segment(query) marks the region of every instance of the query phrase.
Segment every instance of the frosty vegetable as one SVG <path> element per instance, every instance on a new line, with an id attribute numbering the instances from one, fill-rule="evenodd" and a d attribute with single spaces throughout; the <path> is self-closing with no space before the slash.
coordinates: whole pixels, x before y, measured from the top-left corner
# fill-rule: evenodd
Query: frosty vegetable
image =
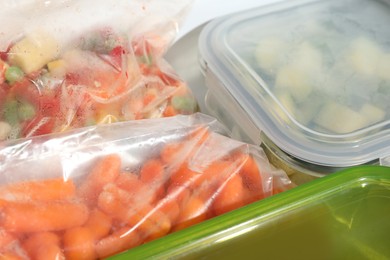
<path id="1" fill-rule="evenodd" d="M 3 131 L 2 140 L 44 134 L 97 124 L 137 119 L 172 116 L 178 114 L 191 114 L 197 110 L 197 105 L 195 100 L 186 84 L 177 77 L 173 71 L 164 61 L 150 42 L 140 37 L 129 39 L 107 28 L 88 31 L 80 38 L 76 38 L 65 48 L 59 48 L 60 44 L 52 37 L 46 33 L 40 32 L 33 32 L 19 41 L 12 43 L 8 49 L 4 50 L 0 64 L 1 89 L 0 94 L 0 120 L 11 126 L 11 131 Z"/>
<path id="2" fill-rule="evenodd" d="M 238 208 L 293 187 L 285 173 L 272 167 L 259 148 L 235 141 L 212 130 L 207 117 L 190 118 L 172 117 L 161 121 L 144 120 L 143 124 L 123 125 L 119 124 L 103 126 L 56 135 L 56 139 L 45 136 L 38 139 L 33 138 L 15 143 L 9 142 L 7 147 L 0 149 L 0 156 L 9 156 L 9 161 L 0 167 L 0 257 L 12 255 L 24 259 L 47 258 L 82 259 L 99 259 L 107 257 Z M 28 153 L 30 160 L 23 159 Z"/>
<path id="3" fill-rule="evenodd" d="M 360 35 L 350 38 L 343 35 L 322 21 L 312 22 L 305 27 L 297 29 L 303 38 L 299 40 L 293 39 L 294 29 L 290 35 L 265 37 L 259 41 L 255 49 L 255 58 L 257 66 L 265 78 L 272 79 L 268 84 L 270 89 L 274 94 L 281 107 L 276 108 L 278 114 L 285 122 L 293 119 L 304 126 L 328 134 L 347 134 L 368 127 L 384 120 L 389 117 L 389 104 L 388 99 L 389 73 L 383 73 L 388 67 L 390 50 L 366 35 Z M 378 90 L 388 93 L 379 98 Z"/>

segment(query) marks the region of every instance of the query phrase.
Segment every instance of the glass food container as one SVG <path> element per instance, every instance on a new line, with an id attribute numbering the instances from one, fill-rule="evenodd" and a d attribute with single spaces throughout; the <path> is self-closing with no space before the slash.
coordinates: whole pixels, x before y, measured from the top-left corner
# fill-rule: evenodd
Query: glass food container
<path id="1" fill-rule="evenodd" d="M 390 29 L 390 2 L 375 0 L 325 0 L 297 0 L 287 1 L 218 18 L 204 28 L 199 39 L 200 64 L 205 75 L 208 91 L 205 100 L 208 111 L 231 129 L 235 136 L 246 141 L 262 145 L 268 154 L 270 161 L 289 172 L 292 180 L 299 184 L 351 166 L 370 164 L 386 164 L 390 151 Z"/>

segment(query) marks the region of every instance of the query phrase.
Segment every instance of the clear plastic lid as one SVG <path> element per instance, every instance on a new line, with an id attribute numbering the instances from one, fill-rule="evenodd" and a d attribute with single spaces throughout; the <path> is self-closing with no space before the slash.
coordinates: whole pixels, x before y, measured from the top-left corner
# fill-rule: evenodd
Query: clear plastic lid
<path id="1" fill-rule="evenodd" d="M 325 166 L 342 167 L 362 164 L 388 156 L 390 151 L 390 1 L 370 0 L 345 0 L 307 1 L 297 0 L 284 2 L 223 17 L 208 24 L 200 35 L 199 44 L 200 55 L 209 70 L 219 78 L 222 84 L 246 112 L 255 125 L 269 137 L 280 149 L 297 158 L 312 163 Z"/>

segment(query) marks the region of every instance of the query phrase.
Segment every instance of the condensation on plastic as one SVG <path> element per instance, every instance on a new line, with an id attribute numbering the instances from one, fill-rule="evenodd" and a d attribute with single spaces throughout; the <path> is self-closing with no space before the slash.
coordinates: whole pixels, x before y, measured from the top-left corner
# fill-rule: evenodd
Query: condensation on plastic
<path id="1" fill-rule="evenodd" d="M 18 2 L 6 1 L 0 11 L 0 59 L 0 120 L 10 124 L 8 131 L 0 136 L 0 140 L 27 137 L 72 129 L 89 125 L 148 118 L 165 117 L 177 114 L 190 114 L 198 110 L 196 101 L 186 83 L 180 79 L 163 57 L 173 41 L 181 23 L 192 4 L 192 0 L 180 1 L 145 1 L 141 0 L 127 1 L 123 0 L 112 2 L 101 0 L 56 1 L 24 0 Z M 4 115 L 9 107 L 4 104 L 9 96 L 17 98 L 20 104 L 28 100 L 35 111 L 35 116 L 26 120 L 24 116 L 15 123 Z M 14 65 L 21 66 L 25 73 L 24 80 L 13 84 L 1 81 L 2 75 L 1 65 L 3 56 L 8 66 Z M 24 39 L 29 43 L 18 45 Z M 41 66 L 35 64 L 37 60 L 42 62 Z"/>
<path id="2" fill-rule="evenodd" d="M 58 236 L 66 256 L 79 253 L 76 249 L 70 247 L 67 234 L 81 230 L 88 234 L 90 226 L 89 216 L 98 210 L 110 220 L 109 228 L 88 246 L 83 242 L 79 249 L 90 248 L 93 257 L 106 257 L 205 220 L 247 204 L 293 187 L 285 172 L 275 168 L 270 164 L 261 148 L 231 139 L 225 127 L 213 118 L 203 114 L 197 113 L 191 115 L 178 115 L 174 117 L 131 121 L 72 130 L 68 132 L 9 141 L 1 143 L 0 154 L 0 196 L 1 206 L 0 231 L 4 234 L 12 234 L 12 246 L 0 248 L 1 253 L 15 253 L 26 256 L 25 241 L 42 232 L 50 232 Z M 33 224 L 35 220 L 43 226 L 41 231 L 39 225 L 17 225 L 18 219 L 6 222 L 8 212 L 15 214 L 11 207 L 16 203 L 24 203 L 30 205 L 46 205 L 50 210 L 50 203 L 60 203 L 56 201 L 30 200 L 38 195 L 26 188 L 22 191 L 12 188 L 22 183 L 41 182 L 54 179 L 59 179 L 75 185 L 75 193 L 65 202 L 84 206 L 89 215 L 85 220 L 66 227 L 53 224 L 56 228 L 49 226 L 56 220 L 44 221 L 34 219 L 34 215 L 45 218 L 31 210 L 15 217 L 27 220 Z M 97 165 L 113 155 L 120 159 L 120 166 L 111 176 L 102 172 L 98 179 L 96 174 L 100 169 Z M 126 186 L 126 182 L 129 178 L 136 181 L 136 186 Z M 160 173 L 146 168 L 159 165 Z M 100 164 L 108 172 L 112 172 L 112 168 Z M 73 212 L 67 212 L 67 219 L 72 219 Z M 25 201 L 20 193 L 30 196 Z M 88 197 L 84 191 L 90 188 Z M 148 174 L 153 175 L 153 179 L 148 179 Z M 115 246 L 107 247 L 112 241 Z M 174 146 L 174 150 L 166 149 Z M 34 235 L 30 232 L 33 228 Z"/>
<path id="3" fill-rule="evenodd" d="M 152 35 L 166 40 L 161 47 L 168 48 L 174 39 L 181 24 L 186 14 L 191 7 L 193 0 L 152 1 L 148 0 L 119 0 L 112 2 L 101 0 L 61 0 L 57 1 L 47 0 L 20 0 L 16 1 L 8 0 L 2 2 L 2 7 L 0 13 L 0 49 L 5 49 L 9 43 L 14 41 L 21 37 L 34 31 L 43 29 L 55 37 L 62 46 L 66 46 L 73 40 L 75 36 L 80 36 L 92 28 L 101 26 L 110 27 L 121 33 L 129 34 L 130 37 L 138 35 Z"/>

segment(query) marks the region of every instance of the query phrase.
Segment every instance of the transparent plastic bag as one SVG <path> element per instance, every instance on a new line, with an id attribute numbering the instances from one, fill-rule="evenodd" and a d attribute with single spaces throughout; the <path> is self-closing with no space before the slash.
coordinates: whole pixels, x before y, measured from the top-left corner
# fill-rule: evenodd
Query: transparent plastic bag
<path id="1" fill-rule="evenodd" d="M 225 128 L 213 118 L 199 113 L 191 115 L 180 115 L 168 118 L 137 120 L 73 130 L 68 132 L 10 141 L 1 143 L 0 158 L 3 162 L 0 166 L 0 234 L 1 238 L 0 253 L 22 257 L 42 259 L 45 254 L 72 259 L 90 259 L 107 257 L 232 210 L 290 188 L 292 185 L 286 174 L 270 165 L 261 148 L 231 139 L 226 135 Z"/>
<path id="2" fill-rule="evenodd" d="M 120 0 L 113 3 L 108 1 L 76 0 L 47 1 L 35 0 L 23 0 L 16 3 L 8 0 L 0 11 L 0 85 L 0 140 L 20 138 L 56 132 L 92 125 L 147 118 L 167 117 L 178 114 L 190 114 L 197 111 L 197 103 L 186 83 L 181 80 L 163 58 L 166 50 L 174 39 L 180 24 L 191 4 L 191 0 L 181 1 L 166 1 Z"/>

